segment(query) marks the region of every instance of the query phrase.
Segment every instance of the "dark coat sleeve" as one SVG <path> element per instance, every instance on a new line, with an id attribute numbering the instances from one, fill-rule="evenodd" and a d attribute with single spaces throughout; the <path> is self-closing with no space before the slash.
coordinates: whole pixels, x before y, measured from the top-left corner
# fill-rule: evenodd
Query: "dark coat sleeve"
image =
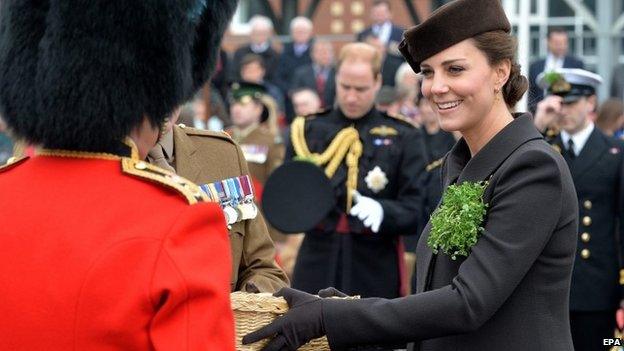
<path id="1" fill-rule="evenodd" d="M 492 195 L 483 233 L 471 253 L 460 266 L 458 274 L 450 284 L 441 288 L 398 299 L 390 300 L 376 298 L 351 301 L 323 300 L 324 325 L 332 350 L 342 350 L 353 344 L 383 344 L 420 340 L 475 331 L 495 314 L 513 292 L 539 256 L 560 221 L 575 221 L 576 217 L 560 220 L 562 209 L 562 182 L 560 169 L 555 159 L 544 151 L 525 151 L 502 170 L 497 180 L 492 177 Z M 533 235 L 521 235 L 529 232 Z"/>
<path id="2" fill-rule="evenodd" d="M 398 193 L 396 197 L 391 199 L 378 199 L 384 211 L 384 216 L 380 229 L 380 233 L 395 235 L 401 235 L 414 234 L 417 229 L 418 215 L 422 205 L 423 192 L 419 184 L 419 180 L 426 166 L 426 157 L 423 145 L 423 138 L 421 132 L 414 128 L 409 130 L 403 138 L 403 154 L 398 173 L 397 181 L 399 185 Z"/>

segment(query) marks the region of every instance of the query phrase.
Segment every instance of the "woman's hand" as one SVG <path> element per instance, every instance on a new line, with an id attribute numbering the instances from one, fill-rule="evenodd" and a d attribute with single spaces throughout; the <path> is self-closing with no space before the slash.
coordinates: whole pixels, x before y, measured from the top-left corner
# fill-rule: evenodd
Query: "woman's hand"
<path id="1" fill-rule="evenodd" d="M 244 336 L 241 342 L 245 345 L 253 343 L 269 337 L 273 337 L 271 341 L 261 350 L 264 351 L 272 351 L 295 350 L 311 340 L 325 335 L 322 313 L 322 299 L 313 295 L 290 288 L 284 288 L 273 295 L 284 297 L 290 308 L 288 312 L 268 325 Z"/>

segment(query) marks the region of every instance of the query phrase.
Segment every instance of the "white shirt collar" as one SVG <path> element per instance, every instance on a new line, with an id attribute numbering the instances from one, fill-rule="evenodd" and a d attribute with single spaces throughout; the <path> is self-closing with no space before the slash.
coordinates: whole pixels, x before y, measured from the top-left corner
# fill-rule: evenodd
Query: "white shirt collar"
<path id="1" fill-rule="evenodd" d="M 564 147 L 567 148 L 568 141 L 571 137 L 574 143 L 574 153 L 578 156 L 582 150 L 594 129 L 594 123 L 590 122 L 585 128 L 573 135 L 571 135 L 565 131 L 561 130 L 561 136 Z"/>
<path id="2" fill-rule="evenodd" d="M 251 50 L 255 53 L 257 54 L 265 52 L 269 48 L 270 44 L 269 42 L 265 42 L 261 44 L 257 44 L 251 43 L 250 46 Z"/>
<path id="3" fill-rule="evenodd" d="M 381 41 L 385 44 L 387 44 L 391 36 L 392 24 L 390 21 L 387 21 L 380 25 L 374 25 L 379 28 L 378 29 L 377 35 L 380 40 Z"/>
<path id="4" fill-rule="evenodd" d="M 551 71 L 557 69 L 563 68 L 564 61 L 564 57 L 557 57 L 552 54 L 553 53 L 548 53 L 546 59 L 544 69 L 545 72 Z"/>

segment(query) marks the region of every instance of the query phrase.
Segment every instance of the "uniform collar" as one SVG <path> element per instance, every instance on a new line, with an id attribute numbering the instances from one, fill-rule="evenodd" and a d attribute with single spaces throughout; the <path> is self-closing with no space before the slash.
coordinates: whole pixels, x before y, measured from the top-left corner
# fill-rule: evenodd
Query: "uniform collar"
<path id="1" fill-rule="evenodd" d="M 590 122 L 585 128 L 578 132 L 572 135 L 563 130 L 560 132 L 563 145 L 567 148 L 568 142 L 571 138 L 574 144 L 574 153 L 578 156 L 583 149 L 592 133 L 595 127 L 593 122 Z"/>
<path id="2" fill-rule="evenodd" d="M 523 114 L 514 114 L 514 120 L 506 126 L 487 143 L 477 154 L 472 157 L 470 155 L 470 151 L 467 144 L 463 138 L 458 141 L 449 154 L 445 167 L 444 185 L 447 186 L 455 182 L 460 183 L 466 181 L 476 182 L 485 180 L 519 147 L 530 140 L 543 139 L 542 135 L 538 132 L 533 123 L 533 119 L 529 113 Z"/>

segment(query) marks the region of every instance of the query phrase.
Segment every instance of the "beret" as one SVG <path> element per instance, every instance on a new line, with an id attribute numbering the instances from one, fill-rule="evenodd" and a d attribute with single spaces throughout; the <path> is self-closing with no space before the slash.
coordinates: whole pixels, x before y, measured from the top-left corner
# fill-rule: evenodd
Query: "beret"
<path id="1" fill-rule="evenodd" d="M 275 228 L 285 233 L 299 233 L 307 231 L 313 228 L 323 220 L 335 206 L 336 202 L 334 194 L 334 189 L 322 169 L 309 161 L 289 161 L 276 169 L 270 176 L 265 184 L 262 197 L 262 207 L 265 218 Z"/>
<path id="2" fill-rule="evenodd" d="M 435 10 L 426 21 L 404 32 L 402 40 L 398 49 L 415 72 L 420 72 L 420 65 L 422 61 L 464 40 L 485 32 L 500 30 L 510 32 L 511 26 L 502 7 L 500 0 L 458 0 L 447 4 Z"/>

